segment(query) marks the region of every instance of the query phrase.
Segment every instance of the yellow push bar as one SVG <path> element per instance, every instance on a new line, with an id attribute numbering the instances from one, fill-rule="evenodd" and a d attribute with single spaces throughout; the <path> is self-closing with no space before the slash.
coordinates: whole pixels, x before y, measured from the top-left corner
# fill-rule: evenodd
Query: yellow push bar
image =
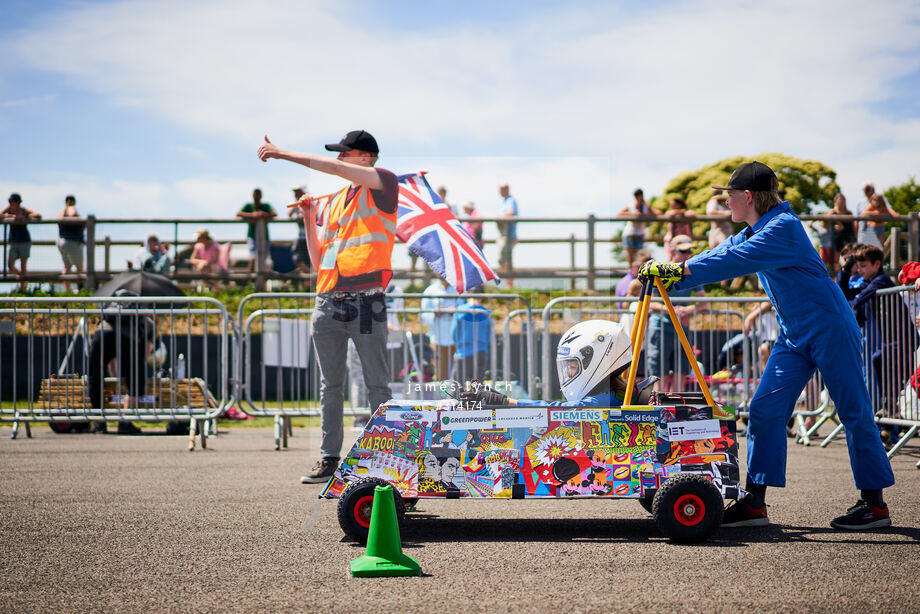
<path id="1" fill-rule="evenodd" d="M 681 324 L 664 286 L 659 277 L 645 279 L 641 293 L 638 311 L 633 323 L 631 334 L 632 352 L 632 360 L 628 373 L 627 387 L 623 404 L 624 407 L 630 405 L 635 384 L 638 363 L 647 323 L 651 293 L 652 279 L 662 298 L 672 323 L 677 333 L 684 351 L 691 365 L 692 369 L 706 401 L 709 406 L 715 406 L 708 385 L 703 377 Z"/>

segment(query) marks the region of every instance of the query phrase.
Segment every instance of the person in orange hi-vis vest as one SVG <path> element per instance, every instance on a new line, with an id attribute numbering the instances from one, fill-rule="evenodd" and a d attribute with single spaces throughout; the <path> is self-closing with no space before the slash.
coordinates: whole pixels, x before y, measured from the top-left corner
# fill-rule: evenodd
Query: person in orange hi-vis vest
<path id="1" fill-rule="evenodd" d="M 324 173 L 340 176 L 351 183 L 332 197 L 325 211 L 321 236 L 318 231 L 315 201 L 307 193 L 296 204 L 302 210 L 310 259 L 317 273 L 315 310 L 312 317 L 313 339 L 321 374 L 321 456 L 310 473 L 301 477 L 303 483 L 327 482 L 338 466 L 343 439 L 343 410 L 348 338 L 353 341 L 359 356 L 371 406 L 375 408 L 390 399 L 387 377 L 389 371 L 386 351 L 387 319 L 384 291 L 392 275 L 391 257 L 396 233 L 398 179 L 391 171 L 375 168 L 380 149 L 374 137 L 363 129 L 346 133 L 339 143 L 326 145 L 326 150 L 338 152 L 337 158 L 283 150 L 271 143 L 267 136 L 257 152 L 262 162 L 274 158 L 291 161 Z"/>

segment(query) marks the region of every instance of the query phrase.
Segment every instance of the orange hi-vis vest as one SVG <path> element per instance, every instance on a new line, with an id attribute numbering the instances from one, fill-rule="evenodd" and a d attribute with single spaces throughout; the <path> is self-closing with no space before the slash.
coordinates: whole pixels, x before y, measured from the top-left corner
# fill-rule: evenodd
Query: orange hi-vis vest
<path id="1" fill-rule="evenodd" d="M 385 289 L 392 275 L 391 257 L 395 239 L 397 212 L 385 213 L 376 206 L 371 189 L 365 186 L 355 186 L 357 192 L 348 200 L 350 187 L 345 188 L 334 196 L 329 208 L 321 242 L 321 261 L 318 273 L 316 292 L 349 291 L 378 287 Z"/>

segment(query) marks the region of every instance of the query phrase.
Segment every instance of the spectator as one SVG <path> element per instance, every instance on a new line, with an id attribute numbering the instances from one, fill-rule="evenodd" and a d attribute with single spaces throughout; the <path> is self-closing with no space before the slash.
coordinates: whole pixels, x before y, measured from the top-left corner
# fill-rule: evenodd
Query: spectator
<path id="1" fill-rule="evenodd" d="M 866 245 L 873 245 L 884 251 L 886 239 L 885 235 L 886 225 L 884 218 L 889 218 L 894 216 L 881 194 L 872 194 L 869 198 L 867 206 L 862 211 L 860 215 L 865 216 L 871 216 L 876 219 L 866 220 L 859 220 L 857 227 L 857 239 L 859 243 Z"/>
<path id="2" fill-rule="evenodd" d="M 852 221 L 836 221 L 830 223 L 831 231 L 831 251 L 833 264 L 830 270 L 831 274 L 836 274 L 839 270 L 839 260 L 841 251 L 845 245 L 856 242 L 856 222 Z M 847 202 L 845 196 L 841 193 L 837 193 L 834 198 L 833 207 L 825 215 L 852 215 L 852 213 L 847 207 Z"/>
<path id="3" fill-rule="evenodd" d="M 30 256 L 31 238 L 27 225 L 29 220 L 41 220 L 41 215 L 26 208 L 21 205 L 22 199 L 18 193 L 12 193 L 8 200 L 9 205 L 0 212 L 0 218 L 4 219 L 9 223 L 8 240 L 9 244 L 8 261 L 8 269 L 14 275 L 24 278 L 27 274 L 27 262 Z M 20 283 L 20 291 L 24 292 L 26 288 L 26 283 L 23 279 Z M 20 266 L 16 269 L 15 260 L 20 260 Z"/>
<path id="4" fill-rule="evenodd" d="M 692 231 L 691 222 L 695 218 L 695 214 L 689 210 L 687 205 L 683 198 L 675 197 L 670 202 L 669 209 L 661 216 L 668 220 L 668 229 L 664 238 L 664 246 L 668 259 L 674 259 L 674 253 L 672 247 L 672 238 L 681 235 L 688 237 L 692 237 Z"/>
<path id="5" fill-rule="evenodd" d="M 463 306 L 467 311 L 458 311 L 452 316 L 451 337 L 456 348 L 453 367 L 450 377 L 455 380 L 466 381 L 477 379 L 484 379 L 484 374 L 489 365 L 492 330 L 492 318 L 491 311 L 483 305 L 477 290 L 473 290 Z"/>
<path id="6" fill-rule="evenodd" d="M 421 319 L 428 327 L 428 334 L 431 339 L 436 359 L 436 380 L 444 380 L 450 375 L 450 360 L 455 349 L 451 332 L 453 309 L 459 304 L 459 299 L 433 298 L 433 296 L 448 295 L 457 295 L 456 290 L 445 280 L 438 276 L 424 291 L 425 298 L 421 300 Z"/>
<path id="7" fill-rule="evenodd" d="M 499 266 L 509 286 L 514 282 L 509 276 L 513 269 L 512 260 L 512 251 L 516 241 L 516 221 L 503 221 L 497 223 L 501 236 L 499 240 Z M 515 219 L 519 213 L 518 203 L 510 193 L 510 188 L 508 184 L 504 184 L 499 187 L 499 193 L 503 200 L 500 217 Z"/>
<path id="8" fill-rule="evenodd" d="M 719 190 L 714 192 L 713 197 L 707 202 L 706 211 L 706 215 L 713 216 L 717 216 L 723 218 L 722 220 L 714 220 L 710 221 L 710 230 L 708 240 L 710 249 L 715 248 L 733 234 L 733 226 L 731 220 L 731 213 L 726 204 L 728 196 L 723 191 Z"/>
<path id="9" fill-rule="evenodd" d="M 240 219 L 250 220 L 247 235 L 247 246 L 250 254 L 249 271 L 253 271 L 257 256 L 264 260 L 268 254 L 269 244 L 268 220 L 275 218 L 277 214 L 270 204 L 262 201 L 262 192 L 257 187 L 252 194 L 253 202 L 245 204 L 237 214 Z M 265 220 L 263 240 L 265 253 L 257 254 L 258 243 L 256 239 L 257 227 L 256 220 Z"/>
<path id="10" fill-rule="evenodd" d="M 866 281 L 862 279 L 857 272 L 852 271 L 852 263 L 850 265 L 851 271 L 848 271 L 849 281 L 843 281 L 842 268 L 851 260 L 855 263 L 855 252 L 862 248 L 864 245 L 854 242 L 843 246 L 838 259 L 839 269 L 836 279 L 838 286 L 843 287 L 841 283 L 845 284 L 851 289 L 860 289 L 866 285 Z"/>
<path id="11" fill-rule="evenodd" d="M 437 189 L 437 193 L 440 198 L 448 208 L 450 210 L 451 214 L 457 217 L 458 213 L 456 206 L 447 200 L 447 190 L 445 186 L 441 186 Z"/>
<path id="12" fill-rule="evenodd" d="M 105 314 L 90 341 L 88 355 L 88 394 L 91 407 L 100 409 L 104 407 L 104 372 L 108 371 L 110 375 L 126 379 L 127 389 L 122 402 L 122 409 L 136 408 L 138 399 L 145 392 L 147 375 L 147 358 L 153 351 L 156 334 L 154 322 L 149 318 L 132 314 L 137 305 L 121 302 L 108 305 Z M 139 434 L 141 430 L 128 421 L 118 421 L 118 434 Z M 106 432 L 106 422 L 98 422 L 91 428 L 95 432 Z M 115 297 L 138 296 L 133 291 L 117 290 Z"/>
<path id="13" fill-rule="evenodd" d="M 462 223 L 464 229 L 473 237 L 480 249 L 484 247 L 483 234 L 483 223 L 480 221 L 474 221 L 477 218 L 481 218 L 481 214 L 476 210 L 474 202 L 468 201 L 463 205 L 465 217 L 473 219 L 473 221 L 466 221 Z"/>
<path id="14" fill-rule="evenodd" d="M 262 161 L 274 158 L 287 160 L 321 172 L 341 177 L 351 183 L 333 196 L 328 206 L 322 242 L 318 236 L 314 203 L 308 194 L 300 200 L 311 262 L 317 273 L 316 291 L 318 295 L 312 320 L 313 342 L 321 375 L 320 401 L 322 438 L 319 459 L 310 473 L 300 478 L 303 483 L 326 482 L 337 470 L 343 441 L 343 414 L 347 340 L 354 341 L 361 364 L 370 405 L 375 408 L 390 399 L 386 345 L 388 336 L 386 299 L 383 292 L 392 277 L 391 257 L 395 238 L 398 192 L 398 179 L 392 172 L 375 168 L 379 154 L 378 142 L 365 130 L 356 130 L 345 135 L 339 143 L 326 145 L 326 150 L 338 152 L 338 158 L 281 150 L 266 138 L 257 151 Z"/>
<path id="15" fill-rule="evenodd" d="M 866 182 L 863 187 L 863 191 L 865 198 L 858 203 L 856 209 L 856 215 L 859 216 L 864 215 L 864 211 L 868 205 L 872 197 L 876 192 L 873 182 Z M 887 208 L 887 201 L 884 202 Z M 885 198 L 882 196 L 883 202 Z"/>
<path id="16" fill-rule="evenodd" d="M 640 278 L 659 277 L 666 288 L 696 287 L 724 279 L 757 273 L 776 311 L 780 332 L 750 406 L 746 496 L 724 512 L 722 526 L 764 526 L 769 524 L 765 500 L 768 486 L 784 487 L 786 475 L 786 426 L 798 397 L 817 368 L 822 375 L 846 431 L 852 474 L 861 499 L 843 515 L 830 521 L 832 528 L 858 530 L 890 526 L 891 520 L 882 490 L 894 484 L 892 469 L 878 436 L 865 383 L 853 375 L 862 372 L 862 343 L 860 330 L 842 292 L 832 281 L 789 203 L 779 197 L 777 176 L 767 165 L 756 161 L 741 164 L 733 173 L 727 186 L 712 186 L 728 192 L 733 221 L 747 226 L 718 249 L 707 251 L 681 264 L 649 262 L 640 269 Z"/>
<path id="17" fill-rule="evenodd" d="M 226 272 L 220 264 L 220 248 L 210 235 L 207 229 L 202 228 L 198 230 L 195 244 L 189 261 L 198 273 L 207 275 L 220 274 Z M 209 284 L 213 287 L 217 285 L 216 281 L 210 279 Z"/>
<path id="18" fill-rule="evenodd" d="M 648 375 L 661 378 L 655 383 L 655 391 L 671 391 L 684 389 L 682 377 L 692 373 L 692 368 L 682 347 L 664 304 L 653 301 L 649 305 Z M 685 235 L 677 235 L 671 239 L 668 246 L 676 263 L 682 264 L 688 260 L 692 254 L 693 246 L 689 236 Z M 705 304 L 697 303 L 689 305 L 675 305 L 675 310 L 682 326 L 686 328 L 690 323 L 690 319 L 696 312 L 708 309 Z M 688 297 L 695 293 L 699 296 L 705 296 L 705 291 L 701 289 L 696 290 L 692 289 L 674 290 L 669 293 L 670 298 Z M 658 294 L 656 289 L 652 295 Z"/>
<path id="19" fill-rule="evenodd" d="M 58 223 L 58 230 L 59 236 L 57 244 L 63 263 L 62 274 L 69 275 L 73 267 L 78 274 L 83 272 L 84 262 L 84 247 L 85 241 L 84 237 L 85 221 L 78 223 Z M 65 206 L 58 215 L 58 220 L 72 219 L 76 220 L 80 218 L 76 208 L 76 201 L 74 196 L 69 195 L 65 197 Z M 65 291 L 71 293 L 71 285 L 70 281 L 64 281 Z"/>
<path id="20" fill-rule="evenodd" d="M 302 219 L 302 213 L 300 207 L 293 207 L 289 209 L 289 217 L 294 220 L 298 228 L 298 237 L 291 245 L 292 258 L 296 267 L 301 273 L 310 274 L 310 263 L 307 245 L 306 232 Z M 306 186 L 303 185 L 293 188 L 293 192 L 295 201 L 299 201 L 306 193 Z"/>
<path id="21" fill-rule="evenodd" d="M 169 247 L 168 243 L 161 243 L 156 234 L 149 235 L 145 246 L 139 252 L 136 258 L 137 264 L 140 270 L 164 275 L 168 274 L 171 262 L 170 257 L 168 253 Z"/>
<path id="22" fill-rule="evenodd" d="M 627 222 L 622 234 L 626 251 L 626 262 L 631 262 L 635 259 L 637 251 L 643 248 L 646 237 L 646 222 L 634 221 L 631 220 Z M 645 202 L 643 189 L 636 189 L 633 194 L 635 200 L 633 204 L 624 208 L 618 215 L 620 217 L 635 217 L 639 216 L 656 217 L 654 210 Z"/>

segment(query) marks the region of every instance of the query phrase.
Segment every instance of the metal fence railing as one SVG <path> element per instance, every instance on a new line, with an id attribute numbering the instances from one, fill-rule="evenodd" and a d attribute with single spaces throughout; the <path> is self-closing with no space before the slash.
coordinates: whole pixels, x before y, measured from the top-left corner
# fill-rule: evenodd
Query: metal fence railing
<path id="1" fill-rule="evenodd" d="M 206 445 L 208 423 L 230 406 L 228 315 L 223 305 L 213 298 L 102 297 L 96 298 L 10 298 L 0 310 L 0 328 L 13 334 L 0 336 L 0 397 L 11 399 L 0 408 L 0 421 L 14 422 L 14 438 L 20 425 L 41 421 L 64 428 L 85 427 L 106 422 L 167 421 L 188 425 L 192 447 L 196 433 L 200 433 L 202 446 Z"/>
<path id="2" fill-rule="evenodd" d="M 274 417 L 276 447 L 286 446 L 293 416 L 319 415 L 320 373 L 310 339 L 315 293 L 259 293 L 245 296 L 234 318 L 213 298 L 12 298 L 0 310 L 0 422 L 12 422 L 14 438 L 20 426 L 38 422 L 77 424 L 119 420 L 140 421 L 166 420 L 190 423 L 192 440 L 200 432 L 203 446 L 212 420 L 235 404 L 248 415 Z M 439 394 L 430 383 L 449 378 L 462 381 L 480 379 L 505 383 L 515 396 L 553 400 L 561 398 L 553 357 L 559 338 L 567 327 L 585 319 L 611 319 L 630 327 L 637 303 L 636 297 L 566 296 L 552 299 L 536 314 L 525 297 L 510 294 L 436 295 L 394 293 L 388 296 L 388 378 L 392 398 L 420 399 Z M 703 375 L 716 401 L 734 406 L 743 419 L 779 330 L 772 312 L 749 317 L 763 297 L 680 297 L 672 300 L 684 315 L 685 329 Z M 879 291 L 865 309 L 864 374 L 878 423 L 893 432 L 891 456 L 920 430 L 920 337 L 917 332 L 920 301 L 916 293 L 906 286 Z M 688 365 L 681 363 L 677 337 L 666 334 L 662 318 L 651 322 L 643 343 L 639 374 L 661 378 L 660 389 L 667 392 L 691 391 L 696 385 Z M 795 411 L 798 440 L 808 446 L 824 423 L 838 423 L 821 444 L 826 447 L 842 430 L 819 373 L 803 389 Z M 470 360 L 442 346 L 455 344 L 456 318 L 474 318 L 489 324 L 487 333 L 477 333 Z M 358 417 L 370 414 L 359 365 L 350 371 L 345 414 Z"/>

